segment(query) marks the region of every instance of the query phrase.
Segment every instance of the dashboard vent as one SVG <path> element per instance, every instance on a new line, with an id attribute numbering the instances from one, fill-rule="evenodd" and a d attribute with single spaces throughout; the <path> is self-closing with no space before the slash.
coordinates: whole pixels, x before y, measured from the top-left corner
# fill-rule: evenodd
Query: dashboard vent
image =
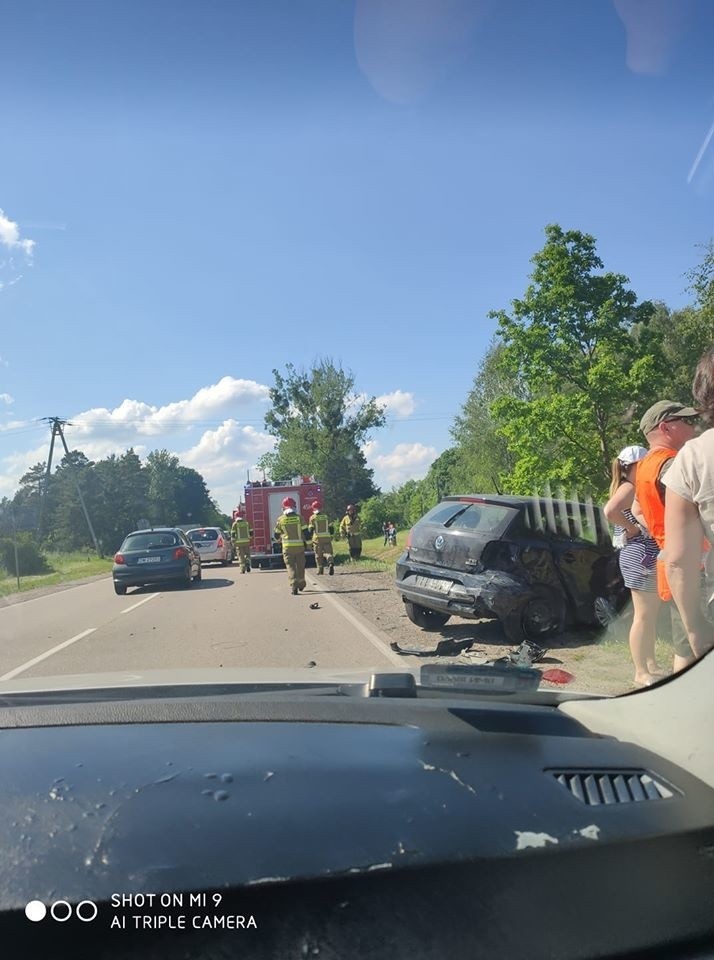
<path id="1" fill-rule="evenodd" d="M 669 799 L 674 796 L 673 791 L 663 783 L 655 779 L 644 770 L 571 770 L 569 771 L 550 771 L 551 775 L 577 799 L 588 806 L 634 803 L 651 800 Z"/>

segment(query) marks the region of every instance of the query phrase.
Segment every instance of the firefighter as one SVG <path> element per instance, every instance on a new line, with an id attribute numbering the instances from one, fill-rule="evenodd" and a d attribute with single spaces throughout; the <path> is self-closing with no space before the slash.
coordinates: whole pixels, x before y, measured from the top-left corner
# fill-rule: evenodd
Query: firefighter
<path id="1" fill-rule="evenodd" d="M 321 504 L 319 500 L 315 500 L 311 505 L 312 513 L 309 520 L 309 533 L 311 533 L 317 568 L 317 574 L 321 576 L 327 563 L 329 576 L 334 575 L 334 560 L 331 536 L 333 532 L 333 527 L 326 514 L 321 511 Z"/>
<path id="2" fill-rule="evenodd" d="M 346 509 L 346 513 L 340 524 L 340 534 L 342 538 L 348 540 L 350 556 L 352 560 L 358 559 L 361 555 L 362 547 L 361 524 L 354 505 L 349 504 Z"/>
<path id="3" fill-rule="evenodd" d="M 250 572 L 251 568 L 250 547 L 250 540 L 253 532 L 244 516 L 243 512 L 239 510 L 236 514 L 231 530 L 231 538 L 236 550 L 239 560 L 241 574 Z"/>
<path id="4" fill-rule="evenodd" d="M 295 500 L 291 497 L 287 497 L 282 501 L 283 513 L 279 518 L 275 526 L 274 535 L 276 539 L 281 541 L 283 557 L 287 571 L 292 594 L 296 595 L 306 587 L 305 573 L 305 548 L 302 519 L 298 513 Z"/>

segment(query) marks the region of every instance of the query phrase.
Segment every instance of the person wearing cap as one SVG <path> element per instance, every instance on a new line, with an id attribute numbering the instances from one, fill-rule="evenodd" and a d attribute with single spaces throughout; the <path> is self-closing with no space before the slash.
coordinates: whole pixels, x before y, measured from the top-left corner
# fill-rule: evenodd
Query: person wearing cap
<path id="1" fill-rule="evenodd" d="M 281 541 L 283 557 L 288 574 L 289 583 L 292 595 L 296 595 L 306 587 L 305 573 L 305 548 L 302 519 L 298 513 L 295 500 L 291 497 L 287 497 L 282 501 L 283 513 L 277 520 L 274 530 L 274 538 Z"/>
<path id="2" fill-rule="evenodd" d="M 634 685 L 649 686 L 663 675 L 656 662 L 655 647 L 660 599 L 658 595 L 655 568 L 659 548 L 656 542 L 632 513 L 638 464 L 648 455 L 647 447 L 632 445 L 622 449 L 613 462 L 610 497 L 604 508 L 605 517 L 614 525 L 613 543 L 619 551 L 618 560 L 624 583 L 630 589 L 633 606 L 633 618 L 629 636 L 629 646 L 635 670 Z"/>
<path id="3" fill-rule="evenodd" d="M 665 548 L 665 487 L 663 479 L 679 450 L 695 436 L 695 425 L 699 415 L 695 409 L 672 400 L 660 400 L 647 409 L 640 422 L 640 429 L 648 441 L 649 452 L 638 464 L 635 488 L 635 503 L 633 507 L 633 514 L 642 518 L 650 534 L 656 541 L 660 552 Z M 660 598 L 669 603 L 672 623 L 672 638 L 674 650 L 673 669 L 676 673 L 693 661 L 694 657 L 684 625 L 672 600 L 672 595 L 668 582 L 661 553 L 656 565 L 657 585 Z"/>
<path id="4" fill-rule="evenodd" d="M 235 515 L 231 530 L 231 538 L 236 550 L 239 561 L 241 575 L 250 572 L 251 567 L 250 548 L 250 540 L 253 532 L 250 528 L 248 522 L 245 518 L 242 510 L 238 510 Z"/>
<path id="5" fill-rule="evenodd" d="M 356 561 L 361 555 L 362 547 L 361 524 L 354 504 L 349 504 L 346 509 L 346 512 L 340 524 L 340 534 L 343 539 L 347 539 L 351 559 Z"/>
<path id="6" fill-rule="evenodd" d="M 322 512 L 320 501 L 316 500 L 311 505 L 312 512 L 308 524 L 308 529 L 312 539 L 316 562 L 318 575 L 324 574 L 324 569 L 327 564 L 330 577 L 334 574 L 334 560 L 331 536 L 333 532 L 333 528 L 326 514 Z"/>
<path id="7" fill-rule="evenodd" d="M 692 387 L 693 396 L 703 418 L 710 426 L 703 433 L 687 442 L 679 452 L 663 480 L 667 490 L 664 519 L 665 537 L 664 559 L 667 579 L 686 631 L 694 656 L 701 656 L 713 646 L 714 628 L 711 622 L 714 587 L 714 514 L 714 430 L 711 426 L 714 421 L 714 348 L 709 348 L 701 358 L 697 366 Z M 701 582 L 702 552 L 702 537 L 706 546 L 704 561 L 704 583 Z"/>

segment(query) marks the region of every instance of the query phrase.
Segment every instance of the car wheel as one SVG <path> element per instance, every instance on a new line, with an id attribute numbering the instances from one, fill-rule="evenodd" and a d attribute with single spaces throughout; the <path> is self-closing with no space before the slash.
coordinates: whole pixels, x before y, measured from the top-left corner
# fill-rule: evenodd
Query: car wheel
<path id="1" fill-rule="evenodd" d="M 511 643 L 519 644 L 526 640 L 538 642 L 544 638 L 562 632 L 564 625 L 564 613 L 562 601 L 555 597 L 542 593 L 538 593 L 518 603 L 510 613 L 502 621 L 502 625 L 507 638 Z"/>
<path id="2" fill-rule="evenodd" d="M 449 614 L 439 612 L 424 607 L 407 600 L 405 603 L 405 608 L 407 615 L 411 622 L 426 630 L 436 630 L 445 625 L 450 618 Z"/>
<path id="3" fill-rule="evenodd" d="M 202 566 L 199 562 L 197 573 L 195 577 L 193 578 L 194 582 L 198 582 L 202 580 Z"/>
<path id="4" fill-rule="evenodd" d="M 602 627 L 606 628 L 616 621 L 618 617 L 617 611 L 611 602 L 604 597 L 597 597 L 594 602 L 594 614 L 596 622 Z"/>
<path id="5" fill-rule="evenodd" d="M 127 593 L 127 586 L 125 585 L 114 582 L 114 589 L 116 594 L 122 596 Z"/>

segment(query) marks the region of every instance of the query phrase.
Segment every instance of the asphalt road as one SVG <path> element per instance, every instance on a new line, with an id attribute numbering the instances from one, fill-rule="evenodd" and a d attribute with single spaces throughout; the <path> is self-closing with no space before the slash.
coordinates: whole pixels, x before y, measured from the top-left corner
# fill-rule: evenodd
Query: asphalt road
<path id="1" fill-rule="evenodd" d="M 237 567 L 203 566 L 203 581 L 190 587 L 171 585 L 132 589 L 124 596 L 115 595 L 110 577 L 0 607 L 0 680 L 94 673 L 175 668 L 262 667 L 380 668 L 403 668 L 403 661 L 389 649 L 388 641 L 354 609 L 321 587 L 322 579 L 309 570 L 307 589 L 295 598 L 290 594 L 285 570 L 257 571 L 242 576 Z M 319 610 L 309 609 L 317 601 Z"/>

